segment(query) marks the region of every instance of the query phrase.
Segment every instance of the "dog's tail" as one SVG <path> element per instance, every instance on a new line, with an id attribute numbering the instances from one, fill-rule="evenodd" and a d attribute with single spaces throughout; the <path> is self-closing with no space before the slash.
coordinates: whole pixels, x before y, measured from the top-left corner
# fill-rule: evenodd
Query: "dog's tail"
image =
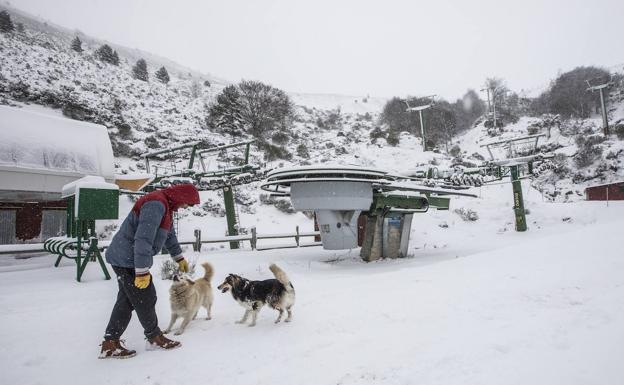
<path id="1" fill-rule="evenodd" d="M 205 262 L 200 265 L 204 268 L 205 272 L 203 277 L 202 278 L 207 281 L 210 282 L 212 279 L 214 272 L 213 268 L 211 264 L 207 262 Z"/>
<path id="2" fill-rule="evenodd" d="M 281 269 L 275 264 L 270 264 L 269 268 L 279 282 L 283 284 L 287 291 L 294 291 L 294 288 L 285 272 Z"/>

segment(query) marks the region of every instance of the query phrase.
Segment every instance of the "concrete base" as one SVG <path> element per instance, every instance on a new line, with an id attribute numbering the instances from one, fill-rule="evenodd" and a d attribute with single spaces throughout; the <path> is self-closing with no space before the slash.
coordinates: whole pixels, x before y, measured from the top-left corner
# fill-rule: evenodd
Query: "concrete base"
<path id="1" fill-rule="evenodd" d="M 366 226 L 365 236 L 360 255 L 363 260 L 368 262 L 384 258 L 401 258 L 407 256 L 411 226 L 413 214 L 395 213 L 389 213 L 384 217 L 378 215 L 368 216 Z"/>

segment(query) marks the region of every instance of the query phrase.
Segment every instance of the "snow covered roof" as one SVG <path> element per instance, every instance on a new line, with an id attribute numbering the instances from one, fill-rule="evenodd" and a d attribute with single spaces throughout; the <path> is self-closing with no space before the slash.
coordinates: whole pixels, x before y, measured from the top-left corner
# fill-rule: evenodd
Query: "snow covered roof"
<path id="1" fill-rule="evenodd" d="M 51 193 L 60 195 L 62 186 L 69 182 L 86 175 L 100 176 L 111 183 L 114 179 L 114 160 L 112 148 L 106 127 L 100 125 L 63 118 L 12 107 L 0 106 L 0 199 L 7 199 L 6 194 L 11 191 L 28 192 L 28 199 L 34 199 L 32 193 Z"/>
<path id="2" fill-rule="evenodd" d="M 615 185 L 624 184 L 624 180 L 621 180 L 617 181 L 613 181 L 600 184 L 592 185 L 586 187 L 586 189 L 590 189 L 591 188 L 608 186 Z"/>
<path id="3" fill-rule="evenodd" d="M 86 176 L 84 177 L 69 183 L 63 186 L 62 191 L 62 197 L 64 198 L 69 196 L 74 195 L 82 188 L 98 189 L 115 190 L 119 190 L 119 186 L 115 184 L 109 183 L 106 182 L 103 177 L 95 176 Z"/>

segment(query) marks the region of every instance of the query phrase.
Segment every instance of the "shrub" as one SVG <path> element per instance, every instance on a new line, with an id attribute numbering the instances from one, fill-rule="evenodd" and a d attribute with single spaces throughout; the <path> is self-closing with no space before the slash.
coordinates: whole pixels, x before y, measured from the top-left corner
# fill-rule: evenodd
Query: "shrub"
<path id="1" fill-rule="evenodd" d="M 310 156 L 308 149 L 306 145 L 302 143 L 303 144 L 299 144 L 296 149 L 297 155 L 303 158 L 308 159 Z"/>
<path id="2" fill-rule="evenodd" d="M 150 137 L 146 137 L 144 141 L 146 146 L 151 149 L 154 149 L 159 147 L 159 144 L 157 140 L 154 136 L 148 136 Z"/>
<path id="3" fill-rule="evenodd" d="M 271 137 L 272 141 L 277 144 L 282 145 L 284 145 L 288 143 L 289 139 L 289 137 L 287 133 L 282 131 L 279 131 L 274 133 Z"/>
<path id="4" fill-rule="evenodd" d="M 370 134 L 371 142 L 374 143 L 375 143 L 377 139 L 382 138 L 386 135 L 385 134 L 383 130 L 378 126 L 371 130 Z"/>
<path id="5" fill-rule="evenodd" d="M 392 146 L 397 146 L 400 142 L 400 140 L 398 132 L 394 131 L 389 131 L 386 138 L 387 143 Z"/>
<path id="6" fill-rule="evenodd" d="M 578 151 L 574 158 L 576 164 L 580 167 L 587 167 L 593 163 L 602 156 L 603 149 L 598 145 L 604 141 L 604 137 L 597 135 L 579 135 L 576 140 L 576 143 L 578 147 Z"/>
<path id="7" fill-rule="evenodd" d="M 178 264 L 174 261 L 170 259 L 166 259 L 161 265 L 160 275 L 162 280 L 169 280 L 173 279 L 173 276 L 177 274 L 181 274 L 179 268 Z M 196 265 L 197 261 L 193 260 L 194 261 L 189 261 L 189 271 L 187 274 L 191 276 L 195 274 Z"/>
<path id="8" fill-rule="evenodd" d="M 291 203 L 290 199 L 278 198 L 272 197 L 268 194 L 260 194 L 259 197 L 260 202 L 265 205 L 272 205 L 280 211 L 288 214 L 292 214 L 296 212 L 293 207 Z"/>
<path id="9" fill-rule="evenodd" d="M 618 123 L 620 124 L 616 124 L 614 128 L 614 132 L 620 140 L 624 140 L 624 123 Z"/>
<path id="10" fill-rule="evenodd" d="M 475 210 L 470 209 L 466 209 L 462 207 L 463 208 L 455 209 L 454 212 L 459 215 L 462 220 L 470 222 L 473 221 L 477 221 L 478 219 L 478 215 Z"/>
<path id="11" fill-rule="evenodd" d="M 460 156 L 461 154 L 461 148 L 458 146 L 460 145 L 454 145 L 450 150 L 449 152 L 451 156 L 455 157 L 455 158 Z"/>

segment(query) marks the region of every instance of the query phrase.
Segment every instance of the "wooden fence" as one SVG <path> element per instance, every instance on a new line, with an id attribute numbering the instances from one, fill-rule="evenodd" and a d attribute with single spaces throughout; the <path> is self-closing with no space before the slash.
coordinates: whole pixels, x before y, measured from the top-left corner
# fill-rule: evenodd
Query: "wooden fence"
<path id="1" fill-rule="evenodd" d="M 248 241 L 252 250 L 265 250 L 281 248 L 290 248 L 320 246 L 321 242 L 316 241 L 320 235 L 320 231 L 306 232 L 300 232 L 299 227 L 297 225 L 295 233 L 263 234 L 258 234 L 255 227 L 251 228 L 250 234 L 212 238 L 202 238 L 201 234 L 201 230 L 197 229 L 194 232 L 194 241 L 182 241 L 178 243 L 181 245 L 191 245 L 194 251 L 201 251 L 202 244 L 213 243 L 243 242 Z M 34 244 L 14 244 L 0 245 L 0 255 L 7 254 L 33 253 L 44 252 L 43 243 L 38 243 Z M 273 239 L 289 239 L 294 238 L 295 244 L 289 245 L 278 245 L 258 247 L 258 240 Z M 301 238 L 312 237 L 316 240 L 309 243 L 302 243 Z M 107 247 L 110 241 L 100 241 L 98 245 L 103 248 Z"/>
<path id="2" fill-rule="evenodd" d="M 323 245 L 321 242 L 316 241 L 320 235 L 320 231 L 306 232 L 300 232 L 299 226 L 296 226 L 295 233 L 261 234 L 257 234 L 256 228 L 252 227 L 249 234 L 230 236 L 226 236 L 219 238 L 202 238 L 201 230 L 197 229 L 194 232 L 195 241 L 186 241 L 178 242 L 182 245 L 192 245 L 194 251 L 201 251 L 202 244 L 209 243 L 215 243 L 238 242 L 248 241 L 252 250 L 264 250 L 280 248 L 286 248 L 307 247 Z M 278 245 L 262 247 L 258 247 L 258 240 L 269 239 L 288 239 L 293 237 L 295 244 L 291 245 Z M 311 243 L 302 243 L 300 239 L 306 237 L 312 237 L 316 240 Z"/>

